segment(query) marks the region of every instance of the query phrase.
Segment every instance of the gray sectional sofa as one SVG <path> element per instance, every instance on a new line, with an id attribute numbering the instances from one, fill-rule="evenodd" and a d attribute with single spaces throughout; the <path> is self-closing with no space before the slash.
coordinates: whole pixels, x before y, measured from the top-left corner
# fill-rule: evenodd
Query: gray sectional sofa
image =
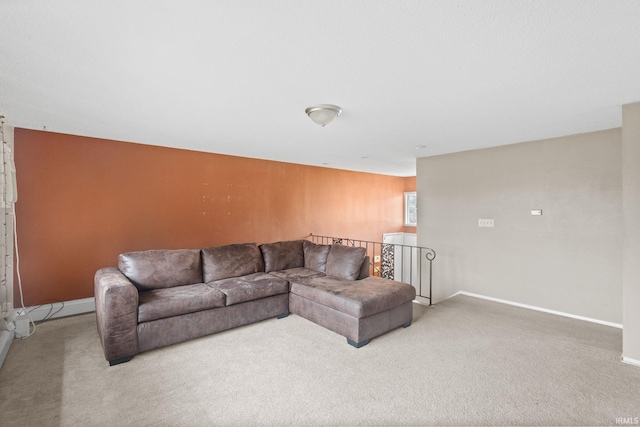
<path id="1" fill-rule="evenodd" d="M 346 337 L 349 344 L 359 348 L 368 343 L 370 339 L 397 327 L 410 325 L 412 318 L 412 302 L 416 295 L 414 286 L 369 275 L 369 261 L 364 248 L 336 245 L 320 245 L 304 240 L 258 244 L 237 244 L 193 250 L 153 250 L 125 253 L 118 256 L 118 267 L 102 268 L 96 272 L 94 284 L 98 332 L 106 359 L 112 365 L 128 361 L 139 353 L 273 317 L 286 317 L 290 312 L 316 323 Z"/>

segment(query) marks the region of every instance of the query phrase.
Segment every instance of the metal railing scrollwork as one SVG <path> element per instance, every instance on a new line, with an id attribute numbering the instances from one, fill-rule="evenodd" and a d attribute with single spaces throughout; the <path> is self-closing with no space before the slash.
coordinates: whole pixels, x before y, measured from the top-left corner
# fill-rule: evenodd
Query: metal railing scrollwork
<path id="1" fill-rule="evenodd" d="M 357 247 L 364 247 L 370 260 L 370 275 L 408 283 L 415 287 L 417 296 L 429 300 L 429 305 L 432 305 L 433 262 L 436 257 L 436 253 L 432 248 L 399 244 L 378 242 L 336 237 L 315 235 L 311 234 L 309 238 L 313 243 L 322 244 L 339 244 Z M 428 276 L 428 283 L 422 283 L 425 281 Z"/>

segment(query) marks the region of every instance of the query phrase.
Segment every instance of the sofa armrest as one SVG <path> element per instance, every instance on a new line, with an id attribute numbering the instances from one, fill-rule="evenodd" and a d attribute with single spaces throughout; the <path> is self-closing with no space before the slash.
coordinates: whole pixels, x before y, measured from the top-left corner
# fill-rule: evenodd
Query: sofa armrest
<path id="1" fill-rule="evenodd" d="M 94 288 L 96 311 L 97 327 L 106 360 L 113 364 L 123 361 L 138 353 L 138 339 L 137 335 L 138 313 L 138 292 L 135 286 L 117 268 L 109 267 L 97 271 L 94 278 Z"/>

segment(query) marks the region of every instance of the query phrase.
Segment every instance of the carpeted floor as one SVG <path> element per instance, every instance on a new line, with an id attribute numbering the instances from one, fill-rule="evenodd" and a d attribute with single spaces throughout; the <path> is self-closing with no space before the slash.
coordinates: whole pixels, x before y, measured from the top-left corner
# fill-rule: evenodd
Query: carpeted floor
<path id="1" fill-rule="evenodd" d="M 373 340 L 358 350 L 347 344 L 346 339 L 295 315 L 279 320 L 273 319 L 143 354 L 122 365 L 109 367 L 102 354 L 92 313 L 43 323 L 32 338 L 14 342 L 0 372 L 0 418 L 2 426 L 61 425 L 67 426 L 162 425 L 190 426 L 216 425 L 616 425 L 617 419 L 640 417 L 640 369 L 620 362 L 621 330 L 459 295 L 431 307 L 414 304 L 414 324 L 406 329 L 400 328 Z"/>

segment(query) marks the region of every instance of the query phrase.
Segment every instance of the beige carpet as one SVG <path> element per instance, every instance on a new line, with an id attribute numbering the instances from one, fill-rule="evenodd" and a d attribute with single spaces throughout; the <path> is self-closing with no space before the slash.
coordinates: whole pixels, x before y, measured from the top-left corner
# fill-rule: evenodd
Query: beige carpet
<path id="1" fill-rule="evenodd" d="M 413 326 L 397 329 L 356 350 L 347 344 L 346 339 L 295 315 L 279 320 L 273 319 L 136 356 L 131 362 L 112 367 L 104 360 L 97 336 L 93 313 L 41 324 L 33 338 L 14 342 L 0 373 L 0 425 L 7 426 L 60 425 L 68 426 L 163 425 L 197 426 L 202 425 L 616 425 L 616 417 L 640 417 L 640 369 L 620 362 L 621 330 L 463 296 L 457 296 L 429 308 L 415 304 Z"/>

